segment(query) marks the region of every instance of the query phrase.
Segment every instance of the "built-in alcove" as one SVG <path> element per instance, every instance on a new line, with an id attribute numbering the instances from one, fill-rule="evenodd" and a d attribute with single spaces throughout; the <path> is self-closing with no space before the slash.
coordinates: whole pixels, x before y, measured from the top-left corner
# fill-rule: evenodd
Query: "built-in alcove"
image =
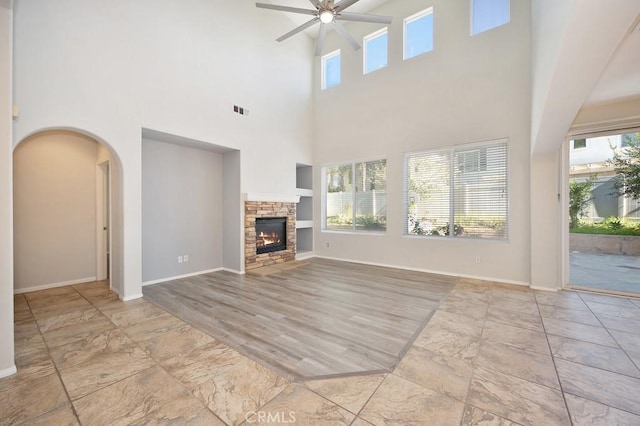
<path id="1" fill-rule="evenodd" d="M 151 284 L 182 276 L 204 273 L 223 268 L 237 272 L 242 271 L 241 244 L 242 209 L 240 187 L 240 152 L 225 147 L 153 130 L 144 129 L 142 135 L 142 276 L 144 284 Z"/>

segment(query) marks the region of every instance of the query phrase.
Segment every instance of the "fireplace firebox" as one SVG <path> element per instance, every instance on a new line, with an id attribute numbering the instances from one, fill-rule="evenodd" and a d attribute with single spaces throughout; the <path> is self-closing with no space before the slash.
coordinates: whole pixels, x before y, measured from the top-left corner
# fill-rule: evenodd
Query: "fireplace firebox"
<path id="1" fill-rule="evenodd" d="M 256 254 L 268 253 L 287 249 L 287 234 L 286 229 L 287 217 L 269 217 L 267 218 L 256 218 L 255 226 L 256 232 Z"/>

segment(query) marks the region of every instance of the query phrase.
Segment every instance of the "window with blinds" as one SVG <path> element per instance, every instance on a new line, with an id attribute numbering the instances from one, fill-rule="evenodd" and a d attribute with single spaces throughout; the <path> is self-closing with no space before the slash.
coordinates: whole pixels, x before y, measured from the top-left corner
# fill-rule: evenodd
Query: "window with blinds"
<path id="1" fill-rule="evenodd" d="M 386 160 L 373 161 L 350 163 L 325 167 L 323 168 L 324 180 L 324 218 L 323 229 L 334 231 L 386 231 Z"/>
<path id="2" fill-rule="evenodd" d="M 486 143 L 455 147 L 442 150 L 405 154 L 404 205 L 407 218 L 405 234 L 410 235 L 457 238 L 468 238 L 508 240 L 508 201 L 507 140 L 499 140 Z"/>

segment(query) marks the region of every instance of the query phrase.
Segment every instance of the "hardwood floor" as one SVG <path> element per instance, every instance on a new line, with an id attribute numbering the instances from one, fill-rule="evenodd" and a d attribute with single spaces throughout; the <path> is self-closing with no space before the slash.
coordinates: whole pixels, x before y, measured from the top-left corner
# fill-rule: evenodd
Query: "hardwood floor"
<path id="1" fill-rule="evenodd" d="M 442 300 L 454 286 L 456 278 L 423 273 L 314 258 L 308 265 L 269 276 L 241 275 L 225 272 L 218 272 L 145 287 L 143 291 L 145 298 L 242 353 L 294 380 L 301 381 L 321 378 L 391 372 L 426 324 Z"/>

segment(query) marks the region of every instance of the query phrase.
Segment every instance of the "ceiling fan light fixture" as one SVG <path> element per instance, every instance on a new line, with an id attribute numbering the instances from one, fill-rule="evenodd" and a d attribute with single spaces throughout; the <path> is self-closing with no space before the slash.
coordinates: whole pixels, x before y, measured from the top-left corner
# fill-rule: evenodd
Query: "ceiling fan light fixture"
<path id="1" fill-rule="evenodd" d="M 325 24 L 327 24 L 333 22 L 335 18 L 335 13 L 331 10 L 325 10 L 321 12 L 320 11 L 319 17 L 321 22 Z"/>

